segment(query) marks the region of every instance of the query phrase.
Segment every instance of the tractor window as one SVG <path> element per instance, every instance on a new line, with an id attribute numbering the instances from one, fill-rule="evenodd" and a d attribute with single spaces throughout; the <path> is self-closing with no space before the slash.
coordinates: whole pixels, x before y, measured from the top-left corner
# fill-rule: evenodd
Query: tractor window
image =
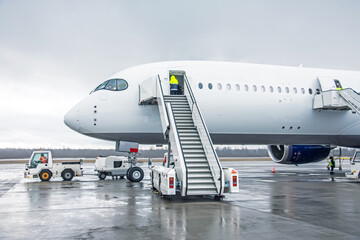
<path id="1" fill-rule="evenodd" d="M 122 161 L 114 161 L 114 168 L 120 168 L 122 165 Z"/>
<path id="2" fill-rule="evenodd" d="M 30 162 L 30 168 L 36 168 L 39 163 L 48 163 L 48 153 L 35 153 L 33 157 Z"/>
<path id="3" fill-rule="evenodd" d="M 356 162 L 360 163 L 360 152 L 357 152 L 353 160 L 355 162 Z"/>

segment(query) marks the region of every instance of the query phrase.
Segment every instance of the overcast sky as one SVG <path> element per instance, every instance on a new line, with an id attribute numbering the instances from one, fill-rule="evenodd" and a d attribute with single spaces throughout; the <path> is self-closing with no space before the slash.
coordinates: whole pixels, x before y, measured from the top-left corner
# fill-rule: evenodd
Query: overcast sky
<path id="1" fill-rule="evenodd" d="M 0 0 L 0 148 L 9 147 L 29 147 L 112 148 L 115 143 L 98 140 L 83 136 L 67 128 L 63 122 L 64 114 L 106 78 L 127 67 L 150 62 L 173 60 L 219 60 L 296 66 L 301 64 L 305 67 L 312 67 L 360 70 L 360 0 L 302 0 L 192 1 L 121 0 L 107 1 L 74 1 Z"/>

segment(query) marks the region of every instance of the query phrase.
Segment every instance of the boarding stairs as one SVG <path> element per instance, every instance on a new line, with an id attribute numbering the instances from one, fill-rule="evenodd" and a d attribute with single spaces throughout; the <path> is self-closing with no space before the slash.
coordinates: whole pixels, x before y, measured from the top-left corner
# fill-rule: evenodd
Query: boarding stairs
<path id="1" fill-rule="evenodd" d="M 339 91 L 339 93 L 342 98 L 348 105 L 348 106 L 359 114 L 360 114 L 360 94 L 356 92 L 356 91 L 350 88 L 349 88 Z"/>
<path id="2" fill-rule="evenodd" d="M 157 99 L 164 136 L 168 141 L 175 162 L 175 166 L 178 180 L 180 183 L 180 192 L 182 196 L 199 195 L 222 195 L 224 188 L 223 172 L 217 155 L 214 149 L 211 139 L 204 121 L 199 109 L 189 83 L 185 74 L 184 79 L 184 95 L 163 95 L 164 91 L 162 82 L 159 75 L 157 80 L 158 94 Z"/>
<path id="3" fill-rule="evenodd" d="M 351 110 L 359 114 L 360 114 L 360 94 L 358 93 L 354 90 L 350 88 L 345 88 L 347 89 L 335 90 L 331 90 L 323 91 L 314 96 L 314 104 L 313 108 L 315 109 L 334 110 L 340 110 L 344 111 Z"/>

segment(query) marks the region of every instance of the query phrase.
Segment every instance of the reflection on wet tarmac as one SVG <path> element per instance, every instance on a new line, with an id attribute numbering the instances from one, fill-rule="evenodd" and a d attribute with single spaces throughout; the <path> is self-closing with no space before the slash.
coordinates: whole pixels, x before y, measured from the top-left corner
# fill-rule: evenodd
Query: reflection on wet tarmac
<path id="1" fill-rule="evenodd" d="M 68 183 L 57 179 L 47 182 L 40 182 L 36 180 L 21 180 L 23 166 L 0 165 L 0 179 L 4 182 L 8 182 L 10 187 L 0 186 L 0 207 L 0 239 L 24 238 L 25 231 L 33 238 L 106 239 L 223 239 L 253 238 L 288 239 L 290 235 L 292 239 L 356 239 L 360 232 L 355 224 L 360 210 L 356 200 L 360 198 L 358 189 L 360 185 L 345 178 L 341 172 L 337 172 L 334 182 L 320 163 L 305 167 L 277 166 L 277 174 L 271 173 L 271 162 L 227 162 L 223 165 L 235 167 L 240 173 L 240 193 L 227 196 L 222 202 L 209 198 L 164 198 L 153 192 L 150 185 L 148 170 L 145 169 L 145 180 L 140 183 L 133 183 L 124 179 L 99 181 L 96 175 L 87 175 Z M 7 167 L 21 174 L 5 179 L 9 176 Z M 85 170 L 92 174 L 92 165 L 87 164 Z M 335 226 L 329 230 L 329 225 Z"/>

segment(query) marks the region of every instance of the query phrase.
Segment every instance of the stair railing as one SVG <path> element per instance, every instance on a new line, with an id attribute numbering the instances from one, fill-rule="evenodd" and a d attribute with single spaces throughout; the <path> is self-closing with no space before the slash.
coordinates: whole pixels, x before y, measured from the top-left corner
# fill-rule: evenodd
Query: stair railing
<path id="1" fill-rule="evenodd" d="M 192 117 L 199 134 L 210 169 L 219 195 L 223 194 L 224 188 L 224 184 L 223 171 L 219 160 L 215 150 L 208 130 L 197 103 L 189 82 L 185 74 L 184 76 L 184 93 L 186 96 L 192 111 Z"/>
<path id="2" fill-rule="evenodd" d="M 157 75 L 157 90 L 158 94 L 157 99 L 160 116 L 164 139 L 167 139 L 170 128 L 169 119 L 168 113 L 166 109 L 165 100 L 163 92 L 163 89 L 160 77 L 161 76 Z"/>

